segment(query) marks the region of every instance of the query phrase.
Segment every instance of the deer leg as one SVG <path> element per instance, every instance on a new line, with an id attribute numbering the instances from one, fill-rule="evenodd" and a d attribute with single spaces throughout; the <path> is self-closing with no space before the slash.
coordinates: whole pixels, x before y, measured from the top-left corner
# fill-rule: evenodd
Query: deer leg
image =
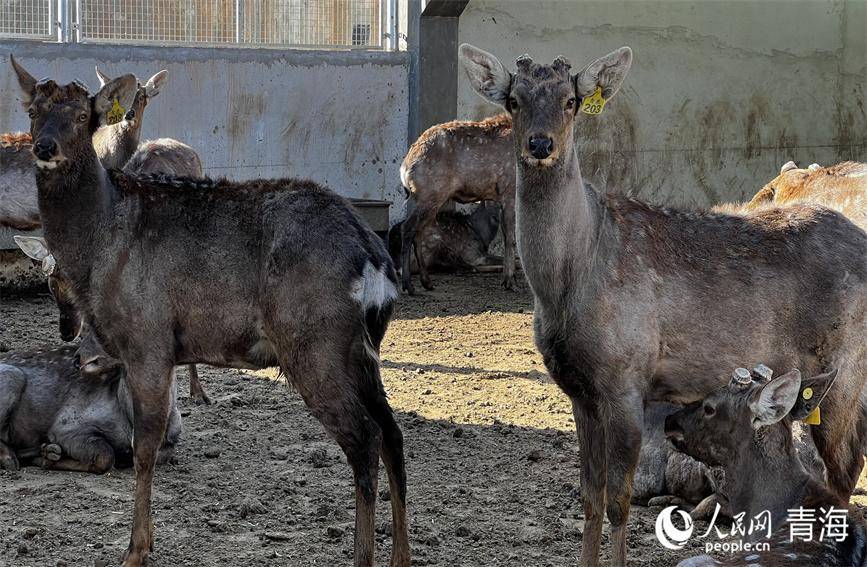
<path id="1" fill-rule="evenodd" d="M 64 452 L 60 445 L 54 443 L 43 445 L 40 456 L 34 459 L 34 464 L 46 470 L 57 470 L 98 474 L 104 474 L 110 471 L 114 465 L 114 450 L 104 437 L 96 435 L 87 435 L 63 441 Z"/>
<path id="2" fill-rule="evenodd" d="M 211 401 L 201 385 L 196 365 L 190 363 L 187 367 L 189 376 L 190 388 L 190 396 L 194 401 L 196 405 L 210 405 Z"/>
<path id="3" fill-rule="evenodd" d="M 614 406 L 610 408 L 606 421 L 606 435 L 608 455 L 608 472 L 606 491 L 607 501 L 606 510 L 609 521 L 612 547 L 612 565 L 625 567 L 627 554 L 627 526 L 632 494 L 634 474 L 638 464 L 642 437 L 643 401 L 636 393 L 628 394 L 613 397 L 616 401 Z"/>
<path id="4" fill-rule="evenodd" d="M 821 416 L 823 424 L 816 426 L 810 426 L 811 432 L 816 448 L 825 464 L 828 488 L 847 502 L 855 488 L 859 476 L 864 464 L 864 435 L 867 424 L 863 410 L 859 410 L 857 421 L 849 418 L 843 400 L 829 396 L 823 403 Z"/>
<path id="5" fill-rule="evenodd" d="M 169 416 L 171 391 L 173 378 L 173 366 L 170 362 L 127 362 L 128 373 L 127 379 L 133 402 L 134 452 L 134 462 L 136 477 L 134 514 L 132 531 L 129 545 L 122 567 L 142 567 L 147 565 L 147 558 L 153 544 L 153 526 L 151 520 L 151 498 L 154 468 L 156 463 L 158 450 L 162 444 Z"/>
<path id="6" fill-rule="evenodd" d="M 415 292 L 412 282 L 411 273 L 411 251 L 413 247 L 415 239 L 418 221 L 418 211 L 414 197 L 408 197 L 406 201 L 406 216 L 401 227 L 401 251 L 400 255 L 401 273 L 401 284 L 404 291 L 412 296 Z"/>
<path id="7" fill-rule="evenodd" d="M 501 212 L 501 229 L 503 234 L 504 242 L 503 281 L 503 287 L 508 290 L 515 290 L 515 248 L 516 240 L 515 228 L 516 222 L 514 201 L 515 199 L 514 195 L 504 197 L 503 206 Z"/>
<path id="8" fill-rule="evenodd" d="M 605 432 L 602 423 L 602 417 L 595 402 L 572 398 L 573 410 L 580 447 L 582 491 L 585 523 L 580 560 L 581 567 L 595 567 L 599 565 L 599 556 L 602 533 L 607 475 L 607 456 Z"/>
<path id="9" fill-rule="evenodd" d="M 10 420 L 13 412 L 19 403 L 20 398 L 25 389 L 26 379 L 21 371 L 17 368 L 0 364 L 0 469 L 13 470 L 18 470 L 20 465 L 12 446 L 12 434 Z"/>

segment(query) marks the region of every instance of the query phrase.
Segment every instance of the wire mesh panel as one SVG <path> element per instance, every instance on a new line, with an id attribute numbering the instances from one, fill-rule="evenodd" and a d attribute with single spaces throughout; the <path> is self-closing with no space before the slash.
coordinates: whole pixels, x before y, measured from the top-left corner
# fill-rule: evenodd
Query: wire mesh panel
<path id="1" fill-rule="evenodd" d="M 211 44 L 229 44 L 253 46 L 322 46 L 383 48 L 383 0 L 77 0 L 79 31 L 81 41 L 98 41 L 150 43 Z"/>
<path id="2" fill-rule="evenodd" d="M 54 37 L 54 12 L 56 5 L 56 0 L 0 0 L 0 37 L 18 37 L 47 39 Z"/>

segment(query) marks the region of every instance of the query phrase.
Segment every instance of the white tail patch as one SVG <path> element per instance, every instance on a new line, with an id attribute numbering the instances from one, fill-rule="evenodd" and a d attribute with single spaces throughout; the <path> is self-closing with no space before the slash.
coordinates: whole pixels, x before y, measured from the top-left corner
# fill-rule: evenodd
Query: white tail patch
<path id="1" fill-rule="evenodd" d="M 408 190 L 411 189 L 409 183 L 407 167 L 403 163 L 399 169 L 401 182 L 404 188 Z"/>
<path id="2" fill-rule="evenodd" d="M 369 260 L 365 265 L 362 276 L 352 284 L 351 297 L 360 304 L 364 311 L 372 307 L 380 307 L 394 300 L 398 294 L 397 289 L 393 283 L 388 277 L 385 265 L 381 266 L 377 271 Z"/>

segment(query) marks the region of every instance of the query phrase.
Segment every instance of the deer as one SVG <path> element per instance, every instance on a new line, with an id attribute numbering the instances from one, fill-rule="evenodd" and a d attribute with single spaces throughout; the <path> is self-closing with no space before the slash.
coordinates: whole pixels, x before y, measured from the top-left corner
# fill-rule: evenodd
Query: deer
<path id="1" fill-rule="evenodd" d="M 38 262 L 47 280 L 50 293 L 59 311 L 58 327 L 61 339 L 67 343 L 81 337 L 78 351 L 82 376 L 99 377 L 117 364 L 116 360 L 105 352 L 92 330 L 84 321 L 73 299 L 72 283 L 49 249 L 44 238 L 31 236 L 16 235 L 12 238 L 25 255 Z M 190 384 L 190 398 L 198 405 L 211 405 L 211 400 L 203 388 L 195 364 L 187 364 Z M 144 164 L 151 163 L 148 159 Z"/>
<path id="2" fill-rule="evenodd" d="M 133 402 L 135 489 L 131 537 L 122 566 L 145 566 L 151 546 L 151 495 L 157 449 L 166 428 L 174 366 L 200 362 L 224 367 L 258 369 L 277 366 L 345 454 L 353 473 L 355 497 L 354 566 L 373 566 L 375 509 L 380 457 L 388 474 L 393 527 L 391 566 L 407 567 L 410 563 L 406 510 L 406 477 L 402 434 L 387 400 L 380 373 L 379 350 L 398 295 L 396 271 L 380 238 L 366 225 L 343 197 L 309 180 L 284 179 L 238 182 L 163 176 L 133 176 L 102 168 L 90 139 L 114 100 L 128 96 L 136 86 L 135 76 L 128 74 L 110 80 L 94 94 L 77 82 L 62 85 L 50 79 L 38 81 L 10 57 L 30 120 L 40 208 L 46 242 L 72 284 L 73 300 L 106 351 L 124 365 Z"/>
<path id="3" fill-rule="evenodd" d="M 123 367 L 118 365 L 107 368 L 97 376 L 84 376 L 80 370 L 77 349 L 72 346 L 63 346 L 0 355 L 0 469 L 17 470 L 22 464 L 33 464 L 47 470 L 58 470 L 104 474 L 116 467 L 130 466 L 132 462 L 133 406 Z M 172 387 L 168 424 L 157 458 L 158 465 L 169 461 L 182 434 L 182 420 L 176 404 L 176 389 Z"/>
<path id="4" fill-rule="evenodd" d="M 37 190 L 33 170 L 32 139 L 28 133 L 21 132 L 0 135 L 0 226 L 23 231 L 37 230 L 41 227 L 37 198 Z M 117 103 L 122 112 L 119 122 L 108 124 L 105 116 L 92 141 L 105 168 L 122 168 L 138 149 L 144 110 L 150 98 L 156 97 L 167 82 L 168 72 L 163 70 L 155 74 L 140 88 L 133 95 L 129 110 Z M 110 79 L 97 67 L 96 72 L 101 84 Z M 130 99 L 124 99 L 124 105 Z"/>
<path id="5" fill-rule="evenodd" d="M 400 168 L 401 182 L 407 195 L 405 220 L 403 221 L 400 265 L 402 289 L 411 295 L 415 293 L 411 275 L 411 253 L 415 243 L 422 286 L 431 291 L 433 287 L 427 267 L 432 261 L 425 257 L 425 250 L 419 250 L 423 234 L 436 224 L 438 210 L 451 199 L 461 204 L 489 200 L 502 204 L 501 225 L 504 243 L 503 287 L 510 290 L 515 288 L 515 242 L 514 199 L 515 195 L 514 158 L 510 150 L 513 144 L 511 118 L 502 114 L 479 121 L 454 121 L 434 126 L 425 131 L 409 149 Z"/>
<path id="6" fill-rule="evenodd" d="M 812 164 L 805 169 L 799 168 L 792 160 L 782 166 L 779 175 L 768 183 L 744 206 L 749 209 L 770 205 L 782 205 L 792 203 L 806 203 L 829 207 L 844 214 L 863 229 L 867 230 L 867 164 L 855 162 L 844 162 L 828 167 L 822 167 L 817 164 Z"/>
<path id="7" fill-rule="evenodd" d="M 741 367 L 735 371 L 729 384 L 667 417 L 665 423 L 665 434 L 676 449 L 708 465 L 723 468 L 726 479 L 727 496 L 733 510 L 750 518 L 765 513 L 769 514 L 769 529 L 760 535 L 771 540 L 768 551 L 752 551 L 716 560 L 707 555 L 691 558 L 680 563 L 682 567 L 706 565 L 821 565 L 826 567 L 867 565 L 867 530 L 859 512 L 850 510 L 847 499 L 842 498 L 804 468 L 793 440 L 792 423 L 806 418 L 819 409 L 838 376 L 837 369 L 812 377 L 804 377 L 797 368 L 775 378 L 761 377 Z M 786 523 L 788 511 L 803 507 L 816 512 L 811 526 L 815 537 L 810 541 L 790 537 L 790 529 Z M 828 511 L 832 508 L 845 511 L 848 528 L 845 536 L 839 539 L 820 539 L 822 510 Z M 753 541 L 761 534 L 754 533 Z"/>
<path id="8" fill-rule="evenodd" d="M 598 566 L 604 512 L 609 521 L 613 565 L 625 565 L 627 527 L 632 481 L 641 445 L 645 401 L 685 404 L 699 399 L 727 380 L 721 369 L 739 366 L 741 360 L 766 360 L 771 367 L 797 367 L 814 375 L 830 367 L 840 368 L 839 387 L 827 398 L 828 416 L 811 434 L 826 467 L 830 488 L 842 498 L 851 495 L 863 464 L 863 439 L 867 422 L 861 396 L 867 371 L 864 341 L 867 325 L 867 235 L 839 213 L 819 207 L 797 206 L 761 209 L 745 214 L 726 214 L 659 207 L 616 194 L 602 194 L 582 182 L 572 126 L 581 107 L 597 113 L 619 90 L 632 63 L 632 50 L 625 46 L 593 61 L 574 75 L 568 60 L 560 56 L 550 64 L 535 63 L 528 55 L 519 58 L 512 73 L 494 56 L 466 43 L 459 48 L 460 60 L 472 87 L 484 98 L 504 108 L 512 117 L 517 186 L 516 195 L 517 250 L 534 298 L 534 341 L 552 378 L 571 400 L 580 447 L 583 506 L 586 520 L 580 556 L 582 566 Z"/>

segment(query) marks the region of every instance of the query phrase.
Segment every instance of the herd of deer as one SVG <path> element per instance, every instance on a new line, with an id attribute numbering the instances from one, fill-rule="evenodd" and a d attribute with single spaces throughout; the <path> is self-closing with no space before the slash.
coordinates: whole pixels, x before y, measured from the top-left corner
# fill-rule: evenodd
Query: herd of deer
<path id="1" fill-rule="evenodd" d="M 153 545 L 150 503 L 155 463 L 170 455 L 181 432 L 173 374 L 177 365 L 191 365 L 191 396 L 206 403 L 193 364 L 252 369 L 278 365 L 346 455 L 356 481 L 355 566 L 373 565 L 378 462 L 384 462 L 390 487 L 393 528 L 392 566 L 410 566 L 403 439 L 380 379 L 379 351 L 400 287 L 412 294 L 412 249 L 425 287 L 448 234 L 483 243 L 469 254 L 450 252 L 471 267 L 487 262 L 486 249 L 499 225 L 504 235 L 504 286 L 514 288 L 515 246 L 534 296 L 534 337 L 551 377 L 571 400 L 579 439 L 584 516 L 581 565 L 598 565 L 604 516 L 609 520 L 613 564 L 627 563 L 627 522 L 641 456 L 656 438 L 666 470 L 675 449 L 693 458 L 697 476 L 722 468 L 723 482 L 698 483 L 701 497 L 711 490 L 733 513 L 768 509 L 777 523 L 795 505 L 846 507 L 863 465 L 867 430 L 867 166 L 849 163 L 830 168 L 786 166 L 750 203 L 693 212 L 653 206 L 621 195 L 599 193 L 582 179 L 572 128 L 582 100 L 597 93 L 607 101 L 617 93 L 632 63 L 632 51 L 624 46 L 573 73 L 563 57 L 546 66 L 522 56 L 511 73 L 492 55 L 464 43 L 459 58 L 475 91 L 507 113 L 478 123 L 453 122 L 430 129 L 412 146 L 400 171 L 408 199 L 407 218 L 393 239 L 402 282 L 383 243 L 342 198 L 313 182 L 291 179 L 233 182 L 203 178 L 201 162 L 191 148 L 173 139 L 139 143 L 144 107 L 166 82 L 164 70 L 142 85 L 129 73 L 112 79 L 99 72 L 100 88 L 94 95 L 83 84 L 37 80 L 12 58 L 31 124 L 30 134 L 4 137 L 0 166 L 20 187 L 18 202 L 0 202 L 0 220 L 21 229 L 43 226 L 45 239 L 18 238 L 22 249 L 41 262 L 61 311 L 61 333 L 65 341 L 81 335 L 80 347 L 0 357 L 0 467 L 14 468 L 28 458 L 47 468 L 103 472 L 132 455 L 136 477 L 133 530 L 123 566 L 143 566 Z M 775 532 L 775 547 L 755 557 L 693 558 L 683 564 L 782 564 L 867 565 L 867 541 L 861 521 L 851 512 L 847 539 L 832 545 L 792 544 Z M 810 426 L 807 444 L 820 456 L 820 470 L 805 466 L 792 432 L 793 425 L 822 404 L 821 425 Z M 498 201 L 472 217 L 437 224 L 437 211 L 447 201 Z M 731 370 L 760 362 L 790 371 L 774 379 L 769 368 Z M 106 123 L 121 101 L 133 101 L 119 123 Z M 38 215 L 23 201 L 38 195 Z M 671 478 L 667 490 L 695 481 Z"/>

